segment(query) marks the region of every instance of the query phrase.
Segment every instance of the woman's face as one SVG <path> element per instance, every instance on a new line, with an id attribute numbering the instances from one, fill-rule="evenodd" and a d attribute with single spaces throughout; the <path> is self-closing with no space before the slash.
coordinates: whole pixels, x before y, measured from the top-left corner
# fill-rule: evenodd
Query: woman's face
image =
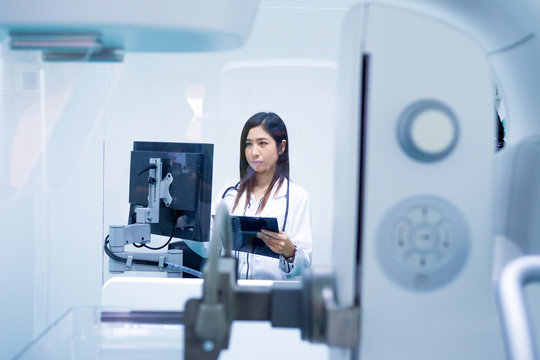
<path id="1" fill-rule="evenodd" d="M 275 171 L 275 167 L 278 159 L 278 151 L 275 141 L 270 134 L 265 131 L 262 126 L 256 126 L 258 127 L 251 128 L 248 133 L 245 144 L 245 155 L 248 163 L 256 173 L 262 174 L 271 171 L 271 172 Z"/>

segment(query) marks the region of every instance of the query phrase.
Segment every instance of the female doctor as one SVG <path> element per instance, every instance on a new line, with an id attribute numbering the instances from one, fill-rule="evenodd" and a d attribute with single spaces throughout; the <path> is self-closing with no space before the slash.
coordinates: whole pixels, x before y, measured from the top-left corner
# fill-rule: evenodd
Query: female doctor
<path id="1" fill-rule="evenodd" d="M 246 252 L 234 252 L 238 259 L 238 279 L 267 279 L 280 280 L 293 278 L 301 275 L 311 264 L 312 247 L 309 194 L 303 189 L 289 180 L 289 146 L 287 130 L 283 121 L 277 114 L 270 112 L 260 112 L 249 118 L 243 128 L 240 141 L 240 182 L 219 192 L 218 202 L 225 201 L 232 215 L 249 216 L 274 217 L 278 219 L 279 232 L 263 230 L 256 235 L 273 251 L 279 254 L 279 259 Z M 204 257 L 202 253 L 195 242 L 187 241 L 190 247 Z"/>

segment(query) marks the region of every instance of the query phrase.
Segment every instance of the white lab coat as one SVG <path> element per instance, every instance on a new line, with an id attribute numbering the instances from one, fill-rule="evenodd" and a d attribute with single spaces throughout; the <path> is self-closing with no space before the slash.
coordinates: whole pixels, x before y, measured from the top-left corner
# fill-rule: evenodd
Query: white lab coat
<path id="1" fill-rule="evenodd" d="M 297 248 L 294 260 L 291 264 L 280 255 L 279 259 L 245 252 L 234 252 L 238 259 L 238 279 L 262 279 L 281 280 L 294 278 L 301 275 L 311 266 L 312 256 L 312 246 L 310 200 L 309 194 L 299 186 L 290 181 L 289 190 L 289 208 L 285 232 Z M 232 215 L 271 217 L 277 218 L 279 230 L 282 230 L 286 208 L 286 202 L 287 184 L 285 181 L 276 195 L 277 184 L 276 183 L 265 206 L 259 215 L 256 215 L 261 199 L 255 200 L 252 195 L 248 206 L 245 210 L 245 192 L 241 197 Z M 214 214 L 218 203 L 224 200 L 230 211 L 233 207 L 237 192 L 230 189 L 222 200 L 223 195 L 228 186 L 219 192 L 212 207 L 212 214 Z M 186 241 L 189 247 L 200 255 L 206 258 L 206 251 L 208 243 L 203 243 L 191 241 Z"/>

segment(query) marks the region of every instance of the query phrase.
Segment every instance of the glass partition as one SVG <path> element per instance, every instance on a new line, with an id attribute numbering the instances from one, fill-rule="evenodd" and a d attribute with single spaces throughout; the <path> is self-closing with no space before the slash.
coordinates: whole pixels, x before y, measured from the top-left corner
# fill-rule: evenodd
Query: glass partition
<path id="1" fill-rule="evenodd" d="M 2 91 L 0 98 L 0 134 L 2 150 L 0 160 L 3 175 L 0 181 L 2 224 L 9 251 L 2 276 L 2 302 L 5 306 L 1 316 L 2 348 L 4 354 L 12 354 L 42 331 L 70 307 L 99 304 L 102 279 L 101 245 L 103 216 L 103 150 L 105 114 L 104 109 L 123 65 L 118 63 L 44 62 L 41 53 L 36 51 L 11 51 L 6 40 L 0 52 L 0 79 Z"/>
<path id="2" fill-rule="evenodd" d="M 0 315 L 0 347 L 10 357 L 70 308 L 101 304 L 101 286 L 112 276 L 108 270 L 108 258 L 103 253 L 103 243 L 110 225 L 127 225 L 129 210 L 129 177 L 130 155 L 134 141 L 197 142 L 214 144 L 212 200 L 219 199 L 222 189 L 239 181 L 239 146 L 242 127 L 250 116 L 261 111 L 271 111 L 280 115 L 289 129 L 290 179 L 310 194 L 313 249 L 313 265 L 330 265 L 332 241 L 334 134 L 338 45 L 342 20 L 349 6 L 325 8 L 316 7 L 274 6 L 263 1 L 247 44 L 239 50 L 208 53 L 126 53 L 122 62 L 44 61 L 39 51 L 11 51 L 6 41 L 0 51 L 0 143 L 2 147 L 0 166 L 4 175 L 0 180 L 2 223 L 8 246 L 7 265 L 2 275 L 4 311 Z M 126 273 L 119 276 L 166 276 L 160 272 Z M 152 236 L 152 246 L 161 245 L 167 238 Z M 325 22 L 326 31 L 312 31 Z"/>
<path id="3" fill-rule="evenodd" d="M 102 322 L 102 311 L 98 308 L 88 308 L 84 307 L 70 310 L 50 326 L 45 333 L 31 343 L 17 355 L 17 359 L 26 360 L 50 359 L 63 360 L 104 359 L 183 359 L 183 325 L 132 324 L 124 322 Z"/>

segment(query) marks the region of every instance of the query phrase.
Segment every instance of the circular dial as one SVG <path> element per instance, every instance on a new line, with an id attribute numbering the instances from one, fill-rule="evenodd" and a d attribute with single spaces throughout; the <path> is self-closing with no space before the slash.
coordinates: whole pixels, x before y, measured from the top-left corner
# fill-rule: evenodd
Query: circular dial
<path id="1" fill-rule="evenodd" d="M 445 285 L 457 276 L 465 264 L 470 247 L 469 232 L 465 220 L 459 211 L 447 201 L 437 197 L 428 195 L 409 198 L 393 207 L 382 220 L 378 229 L 376 246 L 377 256 L 384 271 L 392 280 L 405 287 L 417 290 L 429 290 Z"/>
<path id="2" fill-rule="evenodd" d="M 451 110 L 445 105 L 434 100 L 423 100 L 414 103 L 407 107 L 400 117 L 398 124 L 397 132 L 398 140 L 402 148 L 409 156 L 418 161 L 429 162 L 441 160 L 451 153 L 458 141 L 459 129 L 457 119 Z"/>

